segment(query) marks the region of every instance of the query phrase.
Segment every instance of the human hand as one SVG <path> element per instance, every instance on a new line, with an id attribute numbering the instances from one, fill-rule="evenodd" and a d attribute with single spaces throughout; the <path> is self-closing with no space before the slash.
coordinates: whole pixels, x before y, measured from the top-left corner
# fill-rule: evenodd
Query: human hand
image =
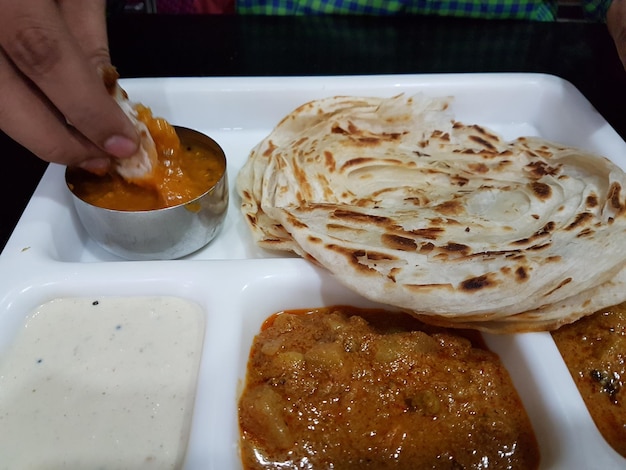
<path id="1" fill-rule="evenodd" d="M 26 1 L 0 0 L 0 121 L 0 128 L 8 135 L 45 161 L 81 167 L 99 173 L 108 171 L 112 157 L 124 158 L 133 155 L 137 151 L 138 137 L 134 127 L 105 89 L 99 71 L 110 62 L 106 29 L 105 0 L 30 0 Z"/>
<path id="2" fill-rule="evenodd" d="M 613 0 L 607 11 L 606 21 L 609 32 L 614 41 L 620 60 L 626 69 L 626 0 Z"/>

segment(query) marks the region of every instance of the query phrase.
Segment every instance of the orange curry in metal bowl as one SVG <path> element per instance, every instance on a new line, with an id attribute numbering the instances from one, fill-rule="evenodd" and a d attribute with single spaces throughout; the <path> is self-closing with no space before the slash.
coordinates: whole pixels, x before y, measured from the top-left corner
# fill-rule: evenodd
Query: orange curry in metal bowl
<path id="1" fill-rule="evenodd" d="M 181 141 L 174 127 L 162 118 L 154 117 L 150 109 L 141 105 L 135 105 L 139 120 L 145 123 L 155 143 L 158 156 L 158 164 L 149 178 L 140 182 L 129 182 L 113 170 L 105 175 L 95 175 L 77 168 L 69 168 L 67 180 L 73 193 L 84 201 L 96 206 L 113 210 L 130 211 L 140 211 L 160 209 L 186 203 L 200 196 L 216 184 L 225 173 L 225 161 L 209 149 L 194 142 Z"/>
<path id="2" fill-rule="evenodd" d="M 598 429 L 605 439 L 620 455 L 626 456 L 626 302 L 600 311 L 565 326 L 551 333 L 562 356 Z"/>
<path id="3" fill-rule="evenodd" d="M 251 347 L 245 386 L 239 401 L 240 446 L 243 468 L 248 469 L 281 468 L 400 469 L 431 468 L 538 468 L 540 458 L 538 446 L 529 418 L 507 372 L 496 354 L 488 350 L 478 333 L 431 327 L 406 314 L 338 306 L 317 309 L 279 312 L 266 321 Z"/>

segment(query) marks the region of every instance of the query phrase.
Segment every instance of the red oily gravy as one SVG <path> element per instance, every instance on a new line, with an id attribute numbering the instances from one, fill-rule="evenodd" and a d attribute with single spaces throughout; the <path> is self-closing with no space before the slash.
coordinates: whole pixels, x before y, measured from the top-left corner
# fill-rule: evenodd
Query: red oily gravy
<path id="1" fill-rule="evenodd" d="M 626 375 L 626 302 L 600 311 L 599 311 L 572 324 L 564 326 L 552 333 L 554 339 L 560 352 L 598 429 L 606 440 L 619 454 L 626 457 L 626 391 L 623 386 Z"/>
<path id="2" fill-rule="evenodd" d="M 245 386 L 239 401 L 240 442 L 242 462 L 244 469 L 282 468 L 400 469 L 431 468 L 538 468 L 540 458 L 538 446 L 530 421 L 508 374 L 497 355 L 487 349 L 479 333 L 431 327 L 405 314 L 336 306 L 316 309 L 285 311 L 269 317 L 251 346 Z"/>

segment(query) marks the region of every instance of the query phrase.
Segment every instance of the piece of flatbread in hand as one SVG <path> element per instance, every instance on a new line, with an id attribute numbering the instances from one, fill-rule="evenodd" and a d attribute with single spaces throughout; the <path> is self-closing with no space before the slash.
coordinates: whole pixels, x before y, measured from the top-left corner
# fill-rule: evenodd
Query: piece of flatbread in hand
<path id="1" fill-rule="evenodd" d="M 154 141 L 146 125 L 137 118 L 137 112 L 133 104 L 130 100 L 126 92 L 120 86 L 118 80 L 119 76 L 116 70 L 112 67 L 108 67 L 102 70 L 103 80 L 108 91 L 134 125 L 140 137 L 140 145 L 136 154 L 128 158 L 117 158 L 114 162 L 115 170 L 126 180 L 137 184 L 148 183 L 152 181 L 153 172 L 158 162 L 158 155 Z"/>
<path id="2" fill-rule="evenodd" d="M 237 188 L 242 200 L 242 211 L 257 243 L 262 247 L 292 251 L 328 269 L 342 283 L 370 299 L 406 310 L 432 323 L 498 332 L 549 330 L 626 299 L 626 245 L 622 239 L 626 230 L 625 172 L 606 158 L 585 151 L 536 138 L 521 138 L 508 142 L 488 129 L 455 121 L 449 110 L 450 98 L 431 98 L 421 95 L 386 98 L 334 97 L 307 103 L 283 119 L 267 138 L 257 145 L 237 177 Z"/>

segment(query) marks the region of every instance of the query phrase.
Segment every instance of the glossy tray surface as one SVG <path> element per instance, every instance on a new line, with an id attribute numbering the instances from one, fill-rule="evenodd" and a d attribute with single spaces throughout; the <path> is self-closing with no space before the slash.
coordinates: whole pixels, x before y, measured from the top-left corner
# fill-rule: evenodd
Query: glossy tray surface
<path id="1" fill-rule="evenodd" d="M 119 259 L 95 245 L 83 230 L 75 214 L 63 179 L 64 167 L 50 165 L 0 257 L 0 354 L 5 351 L 28 313 L 42 303 L 57 297 L 171 295 L 193 300 L 202 306 L 206 315 L 206 329 L 190 440 L 184 469 L 239 469 L 237 414 L 237 399 L 245 373 L 246 361 L 252 339 L 267 316 L 279 310 L 338 304 L 373 305 L 340 285 L 328 273 L 298 258 L 262 250 L 255 246 L 239 210 L 239 200 L 235 191 L 235 178 L 253 146 L 263 139 L 286 114 L 309 100 L 336 95 L 386 96 L 421 92 L 434 96 L 454 96 L 452 110 L 457 120 L 483 125 L 501 133 L 506 138 L 534 135 L 603 154 L 626 168 L 626 144 L 575 88 L 557 77 L 535 74 L 470 74 L 462 75 L 421 75 L 261 78 L 183 78 L 137 79 L 121 81 L 131 99 L 151 107 L 155 115 L 164 117 L 174 124 L 196 129 L 214 138 L 226 152 L 231 192 L 229 212 L 221 232 L 207 247 L 181 260 L 134 262 Z M 626 468 L 626 461 L 609 447 L 598 433 L 548 332 L 507 336 L 484 335 L 488 345 L 501 357 L 508 369 L 528 411 L 540 445 L 543 469 Z"/>

